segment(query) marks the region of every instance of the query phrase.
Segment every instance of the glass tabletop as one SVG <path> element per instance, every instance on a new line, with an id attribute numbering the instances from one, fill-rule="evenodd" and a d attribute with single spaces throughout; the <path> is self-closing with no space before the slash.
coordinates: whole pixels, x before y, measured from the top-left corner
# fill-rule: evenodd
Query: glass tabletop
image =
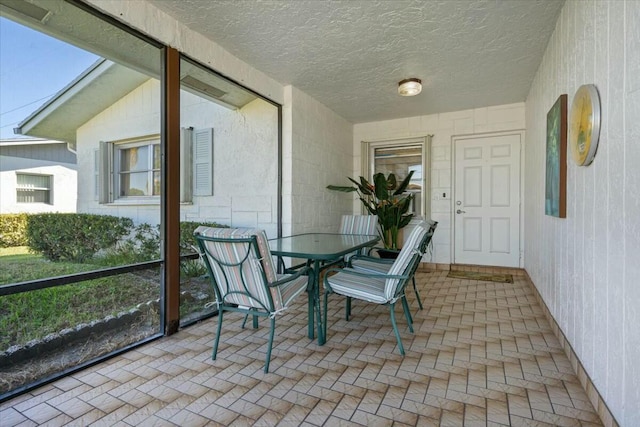
<path id="1" fill-rule="evenodd" d="M 376 235 L 330 234 L 332 233 L 307 233 L 297 235 L 273 239 L 269 240 L 270 249 L 273 255 L 318 260 L 332 260 L 361 248 L 374 245 L 380 238 Z"/>

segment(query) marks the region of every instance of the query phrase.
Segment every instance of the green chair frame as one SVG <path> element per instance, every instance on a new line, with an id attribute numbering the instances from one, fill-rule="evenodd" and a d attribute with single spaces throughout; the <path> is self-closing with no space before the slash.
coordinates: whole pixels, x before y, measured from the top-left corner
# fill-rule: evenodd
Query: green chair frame
<path id="1" fill-rule="evenodd" d="M 326 330 L 328 321 L 327 314 L 328 296 L 332 293 L 338 293 L 334 288 L 338 278 L 355 282 L 369 284 L 373 286 L 380 286 L 382 280 L 386 295 L 387 287 L 394 285 L 390 296 L 384 302 L 368 299 L 366 293 L 346 295 L 346 320 L 350 320 L 351 312 L 351 299 L 354 298 L 366 301 L 389 306 L 391 322 L 397 342 L 400 354 L 406 355 L 397 324 L 395 312 L 395 305 L 397 301 L 401 301 L 403 309 L 408 325 L 409 331 L 413 333 L 413 323 L 405 293 L 406 285 L 411 278 L 422 258 L 422 253 L 418 250 L 428 230 L 420 224 L 413 232 L 410 240 L 418 240 L 413 244 L 402 249 L 410 252 L 409 259 L 401 274 L 377 273 L 367 273 L 348 268 L 341 269 L 331 268 L 327 270 L 324 280 L 324 336 L 328 336 Z M 402 253 L 394 263 L 401 262 Z M 330 282 L 334 280 L 334 286 Z"/>
<path id="2" fill-rule="evenodd" d="M 244 313 L 245 317 L 242 324 L 243 329 L 249 315 L 253 316 L 253 327 L 258 328 L 258 317 L 268 317 L 270 321 L 270 331 L 264 371 L 268 373 L 269 369 L 275 331 L 275 317 L 284 309 L 277 306 L 270 289 L 280 287 L 298 279 L 302 276 L 306 276 L 306 291 L 310 292 L 314 277 L 313 269 L 307 267 L 299 269 L 295 274 L 277 276 L 278 280 L 269 282 L 260 262 L 263 256 L 260 251 L 256 235 L 245 237 L 222 238 L 204 236 L 197 229 L 195 236 L 216 296 L 216 304 L 218 308 L 218 322 L 216 335 L 212 353 L 212 360 L 216 360 L 225 312 L 237 312 Z M 234 261 L 224 260 L 222 253 L 213 253 L 208 243 L 224 244 L 226 255 L 233 254 Z M 246 305 L 237 304 L 240 299 L 246 301 Z M 320 313 L 320 308 L 318 303 L 314 311 Z M 271 257 L 270 253 L 263 255 Z"/>
<path id="3" fill-rule="evenodd" d="M 371 254 L 380 249 L 382 249 L 377 247 L 369 249 L 368 255 L 355 255 L 349 262 L 349 267 L 359 270 L 367 270 L 366 267 L 360 268 L 358 266 L 358 261 L 360 260 L 372 263 L 379 266 L 378 267 L 374 267 L 377 272 L 383 272 L 388 270 L 394 262 L 394 260 L 390 258 L 382 258 L 371 256 Z M 429 228 L 424 240 L 421 243 L 419 250 L 424 256 L 431 242 L 438 224 L 438 222 L 430 220 L 423 221 Z M 415 274 L 419 265 L 419 261 L 415 266 L 411 279 L 413 288 L 419 305 L 419 310 L 423 310 L 423 303 L 416 285 Z M 385 248 L 385 251 L 390 252 L 391 250 Z M 399 253 L 401 251 L 397 250 L 395 252 Z"/>

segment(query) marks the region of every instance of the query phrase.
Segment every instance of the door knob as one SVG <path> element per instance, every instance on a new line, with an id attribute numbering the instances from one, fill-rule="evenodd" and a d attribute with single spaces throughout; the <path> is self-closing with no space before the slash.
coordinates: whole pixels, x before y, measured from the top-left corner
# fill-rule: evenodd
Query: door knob
<path id="1" fill-rule="evenodd" d="M 456 211 L 457 214 L 466 213 L 466 212 L 459 209 Z"/>

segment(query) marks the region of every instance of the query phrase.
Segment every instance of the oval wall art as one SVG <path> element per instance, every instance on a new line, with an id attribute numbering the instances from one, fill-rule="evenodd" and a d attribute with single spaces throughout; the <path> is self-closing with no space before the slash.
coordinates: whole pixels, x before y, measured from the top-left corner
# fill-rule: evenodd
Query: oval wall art
<path id="1" fill-rule="evenodd" d="M 601 118 L 600 99 L 596 86 L 592 84 L 587 84 L 579 87 L 573 99 L 570 116 L 569 144 L 575 163 L 580 166 L 588 166 L 593 160 L 597 150 L 599 139 Z"/>

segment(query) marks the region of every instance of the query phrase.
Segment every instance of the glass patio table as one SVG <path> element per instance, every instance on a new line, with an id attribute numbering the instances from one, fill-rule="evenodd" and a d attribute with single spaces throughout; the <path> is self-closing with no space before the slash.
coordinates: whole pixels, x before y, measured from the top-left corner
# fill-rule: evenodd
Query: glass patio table
<path id="1" fill-rule="evenodd" d="M 271 254 L 280 257 L 286 257 L 306 259 L 308 265 L 312 266 L 314 273 L 313 289 L 309 292 L 308 311 L 308 337 L 314 339 L 314 306 L 318 305 L 318 344 L 322 346 L 325 342 L 322 325 L 319 290 L 320 286 L 320 271 L 322 262 L 338 260 L 345 255 L 363 248 L 373 246 L 380 240 L 379 236 L 371 235 L 337 234 L 325 233 L 307 233 L 279 238 L 269 240 Z"/>

